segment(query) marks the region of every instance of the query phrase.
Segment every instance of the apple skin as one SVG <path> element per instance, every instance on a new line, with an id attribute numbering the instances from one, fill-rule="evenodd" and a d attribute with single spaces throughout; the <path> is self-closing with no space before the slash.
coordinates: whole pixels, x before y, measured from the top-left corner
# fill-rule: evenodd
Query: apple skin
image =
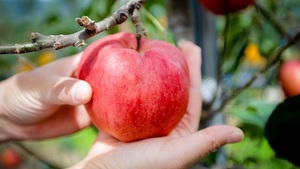
<path id="1" fill-rule="evenodd" d="M 300 60 L 288 60 L 290 61 L 285 61 L 280 65 L 278 79 L 279 77 L 280 84 L 283 91 L 286 97 L 289 97 L 294 96 L 300 94 Z"/>
<path id="2" fill-rule="evenodd" d="M 200 3 L 207 9 L 217 15 L 225 15 L 231 13 L 233 13 L 245 8 L 250 5 L 251 5 L 256 1 L 254 0 L 199 0 Z"/>
<path id="3" fill-rule="evenodd" d="M 89 45 L 84 52 L 77 71 L 78 78 L 86 81 L 91 85 L 93 92 L 91 101 L 84 106 L 89 114 L 94 125 L 103 132 L 107 133 L 121 141 L 128 142 L 154 137 L 164 136 L 168 134 L 175 128 L 186 112 L 188 101 L 189 80 L 188 67 L 181 50 L 174 46 L 166 42 L 142 38 L 139 52 L 135 50 L 137 45 L 135 34 L 122 32 L 113 35 L 109 35 Z"/>

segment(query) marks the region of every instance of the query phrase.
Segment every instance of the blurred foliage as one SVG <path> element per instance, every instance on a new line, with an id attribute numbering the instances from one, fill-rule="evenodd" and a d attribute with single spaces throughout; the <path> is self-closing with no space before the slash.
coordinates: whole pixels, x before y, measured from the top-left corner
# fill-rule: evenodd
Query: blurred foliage
<path id="1" fill-rule="evenodd" d="M 31 31 L 46 34 L 69 34 L 81 30 L 73 19 L 86 15 L 97 22 L 109 16 L 119 7 L 128 1 L 124 0 L 66 0 L 62 1 L 56 0 L 0 0 L 0 44 L 11 44 L 28 42 Z M 225 39 L 227 43 L 225 51 L 223 69 L 224 75 L 222 79 L 226 88 L 239 87 L 256 71 L 263 66 L 279 47 L 287 41 L 286 37 L 280 34 L 268 20 L 263 18 L 261 14 L 253 6 L 229 16 L 229 29 L 224 37 L 226 17 L 222 16 L 216 16 L 217 21 L 218 47 L 222 50 Z M 257 80 L 251 88 L 246 90 L 233 100 L 225 109 L 229 123 L 241 127 L 245 133 L 245 138 L 243 142 L 226 147 L 228 158 L 228 168 L 263 169 L 291 169 L 296 167 L 286 161 L 275 157 L 275 153 L 268 144 L 263 131 L 266 121 L 278 102 L 267 101 L 264 97 L 264 91 L 270 86 L 278 86 L 275 67 Z M 70 47 L 57 51 L 51 49 L 38 52 L 20 55 L 1 55 L 0 60 L 0 81 L 20 71 L 27 71 L 37 66 L 46 64 L 54 60 L 74 54 L 84 50 Z M 149 37 L 176 43 L 171 33 L 167 28 L 168 19 L 164 1 L 158 0 L 147 1 L 141 12 L 141 18 L 147 30 Z M 293 35 L 299 26 L 300 16 L 300 1 L 290 0 L 257 0 L 257 3 L 266 9 L 285 31 Z M 48 147 L 58 147 L 62 150 L 74 152 L 78 152 L 80 157 L 84 156 L 95 139 L 97 133 L 92 127 L 68 137 L 64 137 L 56 139 L 43 141 L 39 144 Z M 87 44 L 110 33 L 121 31 L 134 31 L 133 26 L 129 21 L 119 26 L 115 27 L 94 37 L 87 41 Z M 299 57 L 299 45 L 292 47 L 284 53 L 283 59 Z M 207 164 L 215 162 L 216 153 L 204 160 Z M 284 98 L 280 95 L 277 95 L 277 101 Z M 41 168 L 50 168 L 46 165 Z"/>
<path id="2" fill-rule="evenodd" d="M 240 95 L 228 106 L 226 111 L 230 111 L 231 116 L 231 120 L 235 120 L 236 126 L 240 127 L 245 133 L 245 139 L 240 143 L 228 146 L 229 156 L 229 165 L 238 166 L 243 166 L 243 168 L 252 169 L 258 168 L 263 169 L 267 169 L 282 168 L 283 165 L 283 168 L 291 168 L 292 165 L 285 161 L 275 158 L 274 153 L 268 142 L 264 136 L 264 128 L 265 124 L 276 105 L 275 103 L 270 103 L 266 101 L 255 97 L 261 95 L 261 91 L 257 89 L 249 89 Z"/>
<path id="3" fill-rule="evenodd" d="M 265 18 L 253 5 L 243 10 L 228 16 L 216 16 L 218 38 L 217 44 L 224 61 L 222 68 L 223 75 L 222 81 L 226 90 L 230 90 L 236 87 L 240 87 L 247 82 L 252 75 L 266 65 L 267 61 L 274 56 L 280 46 L 284 45 L 287 41 L 288 37 L 277 29 L 272 21 L 273 20 L 281 27 L 284 32 L 289 33 L 292 37 L 299 29 L 300 13 L 299 9 L 300 5 L 300 1 L 288 0 L 256 0 L 256 3 L 263 7 L 269 13 L 271 18 Z M 285 160 L 277 158 L 275 152 L 270 146 L 264 135 L 264 129 L 269 117 L 278 103 L 284 100 L 280 85 L 277 79 L 277 72 L 278 66 L 275 65 L 257 79 L 254 83 L 231 101 L 226 107 L 224 111 L 228 119 L 228 123 L 240 127 L 245 133 L 245 138 L 243 142 L 227 146 L 226 149 L 228 160 L 228 168 L 241 168 L 250 169 L 258 168 L 267 169 L 282 168 L 287 169 L 298 168 Z M 284 51 L 281 61 L 293 58 L 299 58 L 299 43 Z M 217 154 L 213 154 L 204 160 L 211 166 L 216 163 L 217 158 Z M 267 95 L 271 95 L 267 91 L 275 86 L 276 92 L 273 91 L 272 98 L 266 99 Z M 276 134 L 276 128 L 273 129 Z M 226 45 L 224 50 L 224 43 Z M 286 137 L 281 139 L 287 139 Z"/>
<path id="4" fill-rule="evenodd" d="M 224 36 L 224 31 L 225 27 L 226 17 L 222 16 L 217 16 L 217 30 L 220 34 L 218 44 L 219 48 L 223 48 L 223 43 L 225 39 L 227 42 L 227 46 L 225 50 L 225 62 L 223 66 L 223 72 L 228 73 L 233 73 L 236 71 L 240 71 L 239 67 L 244 58 L 244 52 L 245 48 L 251 44 L 255 44 L 259 49 L 260 54 L 267 59 L 271 57 L 279 46 L 283 45 L 287 41 L 287 37 L 279 33 L 269 21 L 271 19 L 266 19 L 256 10 L 254 6 L 251 6 L 246 9 L 236 13 L 231 14 L 229 17 L 229 27 L 226 36 Z M 300 3 L 292 0 L 281 1 L 269 0 L 265 1 L 261 0 L 257 0 L 256 2 L 269 12 L 271 17 L 278 22 L 280 27 L 282 27 L 284 31 L 290 34 L 291 36 L 294 35 L 299 27 L 299 10 L 297 11 L 299 7 Z M 295 55 L 295 53 L 299 53 L 299 49 L 297 46 L 289 49 L 286 53 L 290 52 L 289 55 Z"/>

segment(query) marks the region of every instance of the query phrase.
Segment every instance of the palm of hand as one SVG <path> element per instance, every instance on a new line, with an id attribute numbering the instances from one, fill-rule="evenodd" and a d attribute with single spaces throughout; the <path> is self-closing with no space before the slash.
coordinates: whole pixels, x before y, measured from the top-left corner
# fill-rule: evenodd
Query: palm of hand
<path id="1" fill-rule="evenodd" d="M 92 148 L 88 156 L 89 162 L 86 168 L 92 168 L 91 165 L 97 166 L 100 168 L 104 166 L 114 169 L 115 168 L 121 169 L 124 168 L 144 168 L 142 169 L 160 168 L 163 166 L 166 168 L 185 168 L 191 165 L 192 162 L 182 159 L 185 158 L 190 158 L 188 154 L 185 153 L 189 150 L 185 148 L 187 147 L 182 147 L 183 143 L 196 141 L 192 134 L 196 131 L 195 127 L 199 125 L 191 122 L 192 119 L 188 112 L 186 115 L 178 125 L 169 135 L 162 137 L 147 139 L 134 142 L 127 143 L 121 142 L 106 133 L 102 133 L 98 136 L 97 141 Z M 95 162 L 92 162 L 94 158 Z M 111 159 L 117 159 L 112 161 Z M 101 159 L 99 162 L 99 157 Z"/>

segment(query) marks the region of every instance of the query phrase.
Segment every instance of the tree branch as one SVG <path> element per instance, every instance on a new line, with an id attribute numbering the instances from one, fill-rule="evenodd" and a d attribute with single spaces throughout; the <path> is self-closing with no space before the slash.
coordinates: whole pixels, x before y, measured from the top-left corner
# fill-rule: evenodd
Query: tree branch
<path id="1" fill-rule="evenodd" d="M 85 40 L 86 40 L 100 33 L 109 29 L 114 26 L 121 24 L 126 21 L 129 17 L 133 17 L 138 19 L 132 19 L 135 25 L 140 25 L 135 28 L 143 29 L 144 33 L 144 28 L 140 22 L 138 15 L 138 11 L 146 0 L 130 0 L 129 2 L 121 7 L 109 17 L 101 21 L 96 23 L 92 20 L 86 16 L 84 16 L 81 18 L 76 18 L 75 20 L 80 26 L 84 27 L 84 29 L 75 33 L 67 35 L 44 35 L 40 33 L 35 32 L 30 35 L 31 43 L 19 44 L 3 46 L 0 46 L 0 54 L 16 54 L 33 52 L 48 48 L 52 48 L 57 50 L 71 46 L 76 46 L 74 47 L 79 48 L 85 45 Z M 138 31 L 137 38 L 144 34 L 140 34 L 141 31 Z"/>
<path id="2" fill-rule="evenodd" d="M 255 7 L 258 12 L 260 12 L 260 13 L 265 19 L 267 21 L 275 28 L 280 35 L 286 38 L 290 39 L 293 37 L 290 34 L 285 31 L 282 27 L 274 18 L 269 12 L 260 5 L 257 3 L 255 3 Z"/>

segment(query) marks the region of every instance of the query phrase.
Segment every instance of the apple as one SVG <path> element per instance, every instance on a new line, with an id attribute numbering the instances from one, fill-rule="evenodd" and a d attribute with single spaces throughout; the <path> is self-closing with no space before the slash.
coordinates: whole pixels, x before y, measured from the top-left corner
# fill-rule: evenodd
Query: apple
<path id="1" fill-rule="evenodd" d="M 289 97 L 294 96 L 300 94 L 300 60 L 287 60 L 289 61 L 284 61 L 280 66 L 278 76 L 282 89 L 286 97 Z"/>
<path id="2" fill-rule="evenodd" d="M 238 11 L 245 8 L 250 5 L 251 5 L 256 1 L 254 0 L 199 0 L 202 5 L 207 9 L 215 14 L 220 15 L 224 15 Z"/>
<path id="3" fill-rule="evenodd" d="M 181 50 L 167 42 L 142 38 L 139 51 L 136 50 L 137 44 L 135 35 L 131 33 L 122 32 L 113 35 L 109 35 L 89 45 L 84 52 L 77 71 L 78 78 L 86 81 L 91 85 L 93 92 L 91 101 L 85 105 L 85 107 L 90 116 L 92 121 L 97 128 L 103 132 L 107 133 L 121 141 L 128 142 L 154 137 L 164 136 L 168 134 L 175 128 L 186 112 L 188 101 L 189 80 L 188 67 Z"/>
<path id="4" fill-rule="evenodd" d="M 21 158 L 19 154 L 14 150 L 10 148 L 5 148 L 7 149 L 4 149 L 0 156 L 0 167 L 2 166 L 6 168 L 15 168 L 21 164 Z"/>

